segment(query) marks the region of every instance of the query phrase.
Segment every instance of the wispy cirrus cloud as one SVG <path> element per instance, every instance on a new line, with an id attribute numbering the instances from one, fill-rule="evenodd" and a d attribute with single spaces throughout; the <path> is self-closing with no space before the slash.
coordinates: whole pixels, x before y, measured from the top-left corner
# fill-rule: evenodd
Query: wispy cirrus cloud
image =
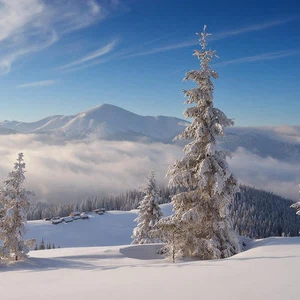
<path id="1" fill-rule="evenodd" d="M 40 51 L 52 45 L 60 39 L 63 35 L 89 26 L 107 18 L 110 14 L 112 10 L 116 10 L 116 4 L 109 0 L 105 1 L 87 0 L 83 1 L 79 0 L 66 1 L 56 0 L 47 1 L 41 0 L 0 0 L 0 74 L 5 74 L 10 72 L 15 61 L 28 54 Z"/>
<path id="2" fill-rule="evenodd" d="M 142 56 L 144 56 L 159 53 L 182 48 L 188 47 L 199 44 L 194 40 L 192 41 L 187 41 L 179 43 L 158 47 L 148 50 L 130 54 L 126 56 L 126 58 Z"/>
<path id="3" fill-rule="evenodd" d="M 210 41 L 213 41 L 232 37 L 233 36 L 239 35 L 252 32 L 260 31 L 277 26 L 279 26 L 299 19 L 299 17 L 293 17 L 289 18 L 277 20 L 262 23 L 254 24 L 236 29 L 234 30 L 230 30 L 214 34 L 210 37 Z M 153 48 L 148 50 L 130 54 L 125 58 L 133 57 L 149 55 L 178 49 L 194 46 L 199 43 L 194 39 L 192 40 L 188 40 L 183 42 L 179 42 L 166 45 Z"/>
<path id="4" fill-rule="evenodd" d="M 135 54 L 131 55 L 133 50 L 127 50 L 129 49 L 125 50 L 119 51 L 107 57 L 99 59 L 94 59 L 91 61 L 85 61 L 84 64 L 80 64 L 77 66 L 72 66 L 71 68 L 67 68 L 64 72 L 73 72 L 91 67 L 100 64 L 116 59 L 124 59 L 129 58 L 135 56 L 139 56 Z M 152 44 L 158 41 L 165 39 L 165 38 L 170 36 L 170 34 L 168 34 L 168 35 L 151 40 L 148 41 L 142 44 L 140 47 L 146 46 L 150 44 Z M 115 41 L 114 47 L 117 43 Z M 65 66 L 63 66 L 58 68 L 57 69 L 61 68 Z M 141 54 L 139 55 L 143 55 L 145 54 Z"/>
<path id="5" fill-rule="evenodd" d="M 101 64 L 111 60 L 111 58 L 108 58 L 104 59 L 99 59 L 93 60 L 89 62 L 87 62 L 83 64 L 62 70 L 65 73 L 69 73 L 74 72 L 85 69 L 95 66 L 99 64 Z"/>
<path id="6" fill-rule="evenodd" d="M 54 80 L 43 80 L 45 81 L 40 81 L 32 82 L 21 84 L 16 87 L 20 88 L 26 88 L 39 87 L 50 86 L 55 84 L 57 82 Z"/>
<path id="7" fill-rule="evenodd" d="M 45 40 L 40 40 L 40 42 L 36 44 L 29 46 L 13 49 L 10 53 L 6 53 L 1 56 L 1 51 L 0 54 L 0 74 L 6 74 L 10 72 L 13 64 L 14 62 L 23 56 L 27 55 L 31 53 L 37 52 L 49 47 L 50 46 L 55 43 L 58 39 L 58 37 L 55 31 L 52 31 L 46 38 L 45 36 Z"/>
<path id="8" fill-rule="evenodd" d="M 282 25 L 296 20 L 300 18 L 298 17 L 290 17 L 290 18 L 274 20 L 272 21 L 262 23 L 254 24 L 236 29 L 235 30 L 231 30 L 215 34 L 209 39 L 211 40 L 218 40 L 231 37 L 233 36 L 251 32 L 261 31 L 270 28 Z"/>
<path id="9" fill-rule="evenodd" d="M 278 59 L 295 55 L 300 54 L 300 50 L 285 50 L 283 51 L 269 52 L 251 56 L 243 57 L 214 64 L 213 66 L 224 66 L 232 64 L 246 63 L 260 61 L 271 60 Z"/>
<path id="10" fill-rule="evenodd" d="M 59 70 L 73 70 L 74 66 L 76 69 L 81 66 L 84 67 L 92 65 L 96 63 L 99 63 L 99 60 L 95 61 L 95 59 L 103 56 L 111 52 L 115 47 L 117 43 L 117 41 L 115 40 L 108 44 L 99 48 L 96 50 L 78 59 L 67 64 L 61 66 L 56 69 Z"/>

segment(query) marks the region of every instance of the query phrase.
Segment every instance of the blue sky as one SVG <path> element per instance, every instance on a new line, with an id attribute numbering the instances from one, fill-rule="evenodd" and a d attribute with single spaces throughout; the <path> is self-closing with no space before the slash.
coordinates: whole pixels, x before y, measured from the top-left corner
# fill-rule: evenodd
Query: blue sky
<path id="1" fill-rule="evenodd" d="M 199 67 L 199 62 L 192 56 L 193 50 L 198 48 L 196 32 L 200 32 L 205 23 L 212 35 L 209 46 L 217 51 L 219 58 L 212 67 L 220 73 L 220 79 L 215 81 L 215 106 L 220 108 L 240 126 L 273 125 L 286 124 L 299 125 L 300 97 L 299 71 L 300 67 L 300 5 L 295 1 L 261 1 L 137 0 L 74 0 L 70 1 L 48 0 L 0 0 L 0 119 L 31 121 L 55 114 L 73 114 L 86 110 L 102 103 L 110 103 L 143 115 L 165 115 L 181 117 L 184 109 L 182 89 L 193 87 L 192 83 L 181 82 L 185 72 Z"/>

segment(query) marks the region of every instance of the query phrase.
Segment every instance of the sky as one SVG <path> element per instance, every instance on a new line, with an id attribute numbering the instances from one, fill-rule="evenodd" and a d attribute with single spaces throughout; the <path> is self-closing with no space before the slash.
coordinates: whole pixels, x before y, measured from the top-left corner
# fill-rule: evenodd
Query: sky
<path id="1" fill-rule="evenodd" d="M 216 50 L 219 58 L 213 62 L 212 68 L 219 72 L 220 78 L 215 81 L 215 106 L 221 109 L 240 126 L 299 125 L 300 97 L 299 73 L 300 65 L 300 4 L 294 0 L 256 1 L 142 0 L 0 0 L 0 120 L 34 121 L 50 115 L 69 115 L 81 112 L 103 103 L 110 103 L 142 115 L 163 115 L 181 117 L 185 106 L 182 91 L 194 85 L 181 81 L 187 71 L 199 68 L 199 61 L 192 55 L 194 50 L 199 48 L 196 32 L 201 32 L 204 24 L 212 34 L 208 46 Z"/>

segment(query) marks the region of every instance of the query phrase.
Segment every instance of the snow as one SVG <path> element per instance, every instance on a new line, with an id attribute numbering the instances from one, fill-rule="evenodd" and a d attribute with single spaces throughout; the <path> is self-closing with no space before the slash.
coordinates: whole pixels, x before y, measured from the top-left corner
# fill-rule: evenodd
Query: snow
<path id="1" fill-rule="evenodd" d="M 50 237 L 63 244 L 66 248 L 48 250 L 30 251 L 28 260 L 6 265 L 0 265 L 0 298 L 7 300 L 29 300 L 34 299 L 49 300 L 54 298 L 91 299 L 96 299 L 100 298 L 114 300 L 120 299 L 127 300 L 144 299 L 142 300 L 165 299 L 180 300 L 184 299 L 235 300 L 264 300 L 268 299 L 275 300 L 297 299 L 299 293 L 297 289 L 300 263 L 300 238 L 269 238 L 255 241 L 252 245 L 245 239 L 251 249 L 224 260 L 202 261 L 181 261 L 174 264 L 168 259 L 157 254 L 160 244 L 128 245 L 131 241 L 130 236 L 135 225 L 133 221 L 137 214 L 135 210 L 128 212 L 110 211 L 101 216 L 95 214 L 88 220 L 78 220 L 71 223 L 54 225 L 46 221 L 36 221 L 28 222 L 29 231 L 27 235 L 38 238 L 44 237 L 45 243 L 51 242 Z M 171 214 L 171 204 L 161 205 L 164 215 Z"/>
<path id="2" fill-rule="evenodd" d="M 63 217 L 62 220 L 67 223 L 68 222 L 73 222 L 73 217 L 69 216 L 65 217 Z"/>
<path id="3" fill-rule="evenodd" d="M 51 222 L 42 220 L 36 221 L 29 221 L 27 224 L 27 228 L 26 239 L 36 238 L 38 245 L 43 237 L 45 243 L 54 243 L 56 247 L 59 246 L 62 248 L 66 247 L 99 246 L 110 246 L 130 244 L 132 241 L 131 236 L 136 225 L 134 220 L 137 216 L 137 210 L 133 210 L 131 211 L 109 211 L 101 215 L 94 213 L 89 215 L 89 219 L 85 220 L 80 219 L 70 223 L 62 223 L 55 225 L 51 224 Z M 172 208 L 170 204 L 161 205 L 163 214 L 168 217 L 172 212 Z"/>
<path id="4" fill-rule="evenodd" d="M 1 275 L 0 286 L 1 299 L 13 300 L 48 299 L 70 297 L 75 300 L 84 298 L 95 299 L 100 297 L 106 299 L 141 299 L 145 300 L 162 299 L 197 299 L 201 298 L 206 299 L 241 300 L 267 300 L 298 299 L 298 281 L 300 258 L 300 238 L 295 238 L 272 238 L 256 241 L 252 249 L 224 260 L 204 261 L 187 261 L 174 264 L 156 254 L 157 245 L 143 245 L 81 248 L 71 248 L 36 251 L 30 252 L 31 258 L 26 261 L 12 264 L 8 266 L 0 266 Z M 149 293 L 149 285 L 156 288 Z"/>
<path id="5" fill-rule="evenodd" d="M 127 138 L 135 139 L 137 137 L 148 137 L 157 139 L 170 140 L 179 132 L 183 130 L 187 123 L 178 118 L 159 116 L 158 117 L 138 115 L 116 106 L 108 104 L 103 104 L 89 110 L 72 116 L 51 116 L 35 122 L 30 123 L 11 121 L 0 122 L 0 129 L 8 129 L 23 133 L 45 133 L 50 132 L 62 134 L 69 138 L 84 138 L 90 135 L 104 139 L 126 139 L 123 134 L 127 132 Z"/>

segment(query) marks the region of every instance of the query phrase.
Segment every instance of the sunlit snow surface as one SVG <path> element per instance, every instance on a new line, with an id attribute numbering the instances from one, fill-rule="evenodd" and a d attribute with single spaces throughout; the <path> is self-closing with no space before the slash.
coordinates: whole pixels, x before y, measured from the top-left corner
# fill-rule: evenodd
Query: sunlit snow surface
<path id="1" fill-rule="evenodd" d="M 275 300 L 298 299 L 299 293 L 297 288 L 300 271 L 300 238 L 270 238 L 254 242 L 251 249 L 225 260 L 205 261 L 188 261 L 173 263 L 157 254 L 158 245 L 144 245 L 65 248 L 30 252 L 30 260 L 6 266 L 0 264 L 0 291 L 1 299 L 9 300 L 18 299 L 55 299 L 59 298 L 82 299 L 181 299 L 224 299 L 263 300 L 268 299 Z M 113 217 L 115 222 L 119 219 L 118 226 L 109 227 L 107 222 L 103 223 L 104 232 L 99 236 L 102 240 L 111 241 L 112 232 L 120 231 L 120 235 L 128 235 L 124 240 L 128 241 L 129 225 L 129 212 L 108 214 L 105 218 Z M 71 232 L 62 230 L 57 226 L 49 224 L 48 231 L 54 230 L 62 236 Z M 80 233 L 78 222 L 66 224 L 79 234 L 88 234 L 88 230 Z M 88 238 L 77 241 L 77 246 Z M 163 208 L 170 211 L 170 205 Z M 37 230 L 37 224 L 31 228 Z M 100 225 L 97 229 L 101 232 Z M 133 218 L 135 213 L 131 212 Z M 115 237 L 119 235 L 113 233 Z M 72 240 L 65 236 L 67 240 Z"/>
<path id="2" fill-rule="evenodd" d="M 131 236 L 136 224 L 134 220 L 137 216 L 137 210 L 133 210 L 131 211 L 109 211 L 102 215 L 92 214 L 88 220 L 79 220 L 69 223 L 62 223 L 55 225 L 51 224 L 51 222 L 42 220 L 38 221 L 29 221 L 27 225 L 28 232 L 27 230 L 26 238 L 36 238 L 38 245 L 43 237 L 45 243 L 55 244 L 56 247 L 77 247 L 104 246 L 127 245 L 132 241 Z M 172 214 L 172 208 L 170 204 L 160 205 L 164 216 L 168 216 Z"/>

